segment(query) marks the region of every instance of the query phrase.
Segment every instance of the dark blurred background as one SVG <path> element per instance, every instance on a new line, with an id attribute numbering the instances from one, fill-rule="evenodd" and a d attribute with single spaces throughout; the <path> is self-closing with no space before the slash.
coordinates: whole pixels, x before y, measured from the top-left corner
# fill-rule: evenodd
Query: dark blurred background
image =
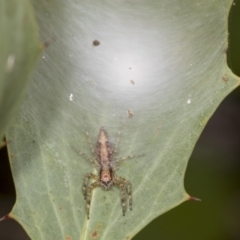
<path id="1" fill-rule="evenodd" d="M 188 165 L 185 180 L 185 188 L 190 195 L 201 198 L 202 202 L 189 201 L 157 218 L 137 235 L 134 240 L 156 239 L 171 240 L 240 240 L 240 88 L 237 88 L 224 100 L 208 123 L 196 145 Z M 14 204 L 16 198 L 14 186 L 8 159 L 6 148 L 2 148 L 0 152 L 0 218 L 10 212 Z M 240 76 L 240 0 L 236 0 L 230 12 L 229 23 L 229 37 L 228 64 L 235 74 Z M 29 238 L 19 224 L 12 220 L 0 221 L 0 240 L 29 240 Z"/>

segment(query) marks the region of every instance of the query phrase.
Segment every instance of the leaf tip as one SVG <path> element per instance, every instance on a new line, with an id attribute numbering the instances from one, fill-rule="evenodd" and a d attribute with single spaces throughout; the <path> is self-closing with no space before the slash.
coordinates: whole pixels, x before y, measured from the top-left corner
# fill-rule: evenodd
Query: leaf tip
<path id="1" fill-rule="evenodd" d="M 194 201 L 203 201 L 199 198 L 197 198 L 192 196 L 188 196 L 187 200 Z"/>
<path id="2" fill-rule="evenodd" d="M 7 219 L 11 219 L 12 218 L 10 214 L 8 214 L 6 215 L 1 218 L 0 217 L 0 221 L 7 220 Z"/>

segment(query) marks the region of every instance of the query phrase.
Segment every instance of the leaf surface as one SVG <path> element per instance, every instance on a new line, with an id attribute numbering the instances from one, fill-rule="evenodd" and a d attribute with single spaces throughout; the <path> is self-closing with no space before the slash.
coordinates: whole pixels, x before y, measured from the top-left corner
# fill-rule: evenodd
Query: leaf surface
<path id="1" fill-rule="evenodd" d="M 172 208 L 189 199 L 184 187 L 184 175 L 189 157 L 198 138 L 207 122 L 220 103 L 239 83 L 239 79 L 233 75 L 226 63 L 227 35 L 227 22 L 231 1 L 179 1 L 108 1 L 35 1 L 35 8 L 39 23 L 42 40 L 55 36 L 56 42 L 48 50 L 41 61 L 18 118 L 8 134 L 8 139 L 15 139 L 10 145 L 11 163 L 17 194 L 17 202 L 10 215 L 21 223 L 32 239 L 94 239 L 115 240 L 130 239 L 152 220 Z M 131 182 L 133 190 L 133 211 L 126 211 L 126 217 L 122 216 L 120 189 L 114 187 L 111 191 L 103 191 L 100 187 L 93 191 L 89 221 L 86 214 L 86 205 L 82 193 L 82 187 L 85 175 L 89 172 L 97 173 L 93 166 L 75 151 L 80 151 L 91 157 L 90 139 L 94 146 L 101 126 L 106 129 L 112 143 L 118 142 L 118 130 L 121 133 L 117 157 L 144 154 L 144 157 L 139 157 L 122 162 L 117 174 Z M 90 138 L 85 136 L 88 131 Z M 99 41 L 100 45 L 93 44 Z"/>

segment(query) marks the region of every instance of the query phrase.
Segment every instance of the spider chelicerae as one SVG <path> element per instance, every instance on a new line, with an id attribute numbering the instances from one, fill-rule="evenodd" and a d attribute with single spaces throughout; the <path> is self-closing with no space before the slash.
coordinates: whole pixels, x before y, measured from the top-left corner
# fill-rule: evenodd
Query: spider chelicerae
<path id="1" fill-rule="evenodd" d="M 127 180 L 125 178 L 119 177 L 115 174 L 115 172 L 119 166 L 119 163 L 124 160 L 142 156 L 144 155 L 133 156 L 135 155 L 130 155 L 126 157 L 118 158 L 114 158 L 117 152 L 117 148 L 120 140 L 120 131 L 118 132 L 118 136 L 116 144 L 114 145 L 110 143 L 108 135 L 105 129 L 101 126 L 99 133 L 97 141 L 96 148 L 93 147 L 91 139 L 88 132 L 85 133 L 88 139 L 88 142 L 91 148 L 94 158 L 87 156 L 84 152 L 79 152 L 80 155 L 92 163 L 98 171 L 98 175 L 91 173 L 87 173 L 84 180 L 83 189 L 83 194 L 87 204 L 86 208 L 87 210 L 87 216 L 89 220 L 90 208 L 92 193 L 93 189 L 97 187 L 101 187 L 105 190 L 109 190 L 114 185 L 120 188 L 121 192 L 122 208 L 123 216 L 125 216 L 126 208 L 126 192 L 129 200 L 129 207 L 132 211 L 132 192 L 131 183 Z M 95 180 L 93 183 L 89 184 L 90 178 Z"/>

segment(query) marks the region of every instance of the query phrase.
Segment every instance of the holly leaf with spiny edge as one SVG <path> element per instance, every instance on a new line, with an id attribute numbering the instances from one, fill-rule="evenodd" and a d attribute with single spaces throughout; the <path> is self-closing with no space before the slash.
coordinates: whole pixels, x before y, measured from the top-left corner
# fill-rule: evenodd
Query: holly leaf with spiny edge
<path id="1" fill-rule="evenodd" d="M 12 156 L 11 164 L 17 195 L 17 201 L 10 215 L 22 225 L 32 239 L 130 239 L 153 219 L 185 201 L 191 199 L 184 189 L 184 175 L 189 158 L 196 142 L 204 127 L 222 100 L 235 88 L 239 85 L 239 79 L 228 68 L 226 62 L 226 51 L 228 43 L 227 22 L 231 1 L 158 1 L 102 1 L 58 1 L 35 1 L 34 5 L 38 19 L 42 40 L 54 35 L 57 40 L 41 61 L 29 90 L 23 106 L 15 123 L 8 132 L 7 139 L 14 139 L 9 146 L 9 151 Z M 93 190 L 90 209 L 90 219 L 87 218 L 86 205 L 82 192 L 85 177 L 88 172 L 98 175 L 97 168 L 84 158 L 95 158 L 90 145 L 95 146 L 101 126 L 107 131 L 111 143 L 116 144 L 120 135 L 116 158 L 132 155 L 145 155 L 121 162 L 116 174 L 130 182 L 132 187 L 133 207 L 131 212 L 128 207 L 124 218 L 122 214 L 121 191 L 117 186 L 106 192 L 98 186 Z"/>

